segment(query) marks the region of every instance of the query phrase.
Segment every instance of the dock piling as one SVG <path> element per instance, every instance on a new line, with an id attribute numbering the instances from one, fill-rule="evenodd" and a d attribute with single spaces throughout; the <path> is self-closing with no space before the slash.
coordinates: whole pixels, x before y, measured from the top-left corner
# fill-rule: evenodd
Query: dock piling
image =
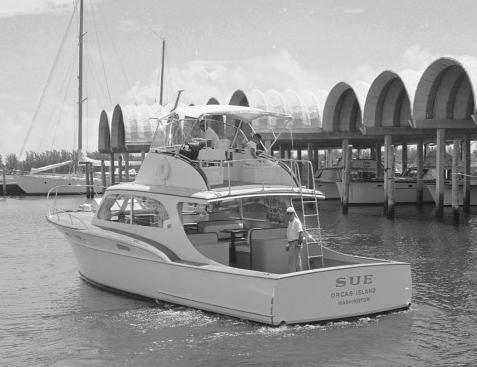
<path id="1" fill-rule="evenodd" d="M 452 170 L 452 193 L 451 197 L 453 218 L 455 222 L 459 222 L 459 187 L 458 182 L 459 178 L 458 167 L 458 163 L 460 159 L 460 141 L 454 139 L 453 144 Z"/>
<path id="2" fill-rule="evenodd" d="M 439 218 L 443 218 L 444 196 L 444 172 L 445 164 L 444 160 L 445 154 L 445 129 L 437 129 L 437 140 L 436 169 L 437 173 L 436 182 L 436 199 L 435 216 Z"/>
<path id="3" fill-rule="evenodd" d="M 342 190 L 343 192 L 341 204 L 342 206 L 342 214 L 348 214 L 349 196 L 350 174 L 352 150 L 348 139 L 343 139 L 342 144 L 342 158 L 344 166 L 342 178 Z"/>

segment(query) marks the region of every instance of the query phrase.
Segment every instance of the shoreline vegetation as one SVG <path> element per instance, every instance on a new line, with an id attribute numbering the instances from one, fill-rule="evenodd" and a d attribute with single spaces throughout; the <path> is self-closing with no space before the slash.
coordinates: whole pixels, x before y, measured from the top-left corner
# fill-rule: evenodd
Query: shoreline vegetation
<path id="1" fill-rule="evenodd" d="M 59 150 L 48 150 L 43 152 L 26 151 L 24 160 L 20 160 L 16 154 L 10 153 L 4 156 L 0 155 L 0 169 L 5 168 L 6 174 L 21 173 L 28 173 L 33 168 L 37 168 L 68 161 L 77 162 L 77 151 Z M 109 154 L 96 151 L 84 153 L 88 158 L 107 161 L 111 158 Z M 407 166 L 416 166 L 416 148 L 409 146 L 407 156 Z M 75 172 L 77 168 L 74 164 L 56 168 L 54 173 L 70 173 Z M 396 151 L 396 168 L 401 167 L 401 160 L 402 154 L 401 147 L 397 147 Z M 471 151 L 471 166 L 477 166 L 477 149 Z M 337 162 L 341 155 L 338 149 L 332 152 L 332 161 Z M 361 152 L 360 158 L 369 159 L 369 152 Z M 307 152 L 304 148 L 303 153 L 303 159 L 307 159 Z M 136 154 L 128 153 L 121 153 L 124 155 L 129 154 L 131 159 Z M 452 154 L 452 149 L 447 149 L 448 154 Z M 320 163 L 320 167 L 324 166 L 324 161 Z"/>
<path id="2" fill-rule="evenodd" d="M 77 162 L 77 151 L 57 150 L 49 150 L 42 152 L 37 152 L 29 151 L 25 153 L 25 158 L 21 160 L 13 153 L 8 154 L 5 156 L 0 155 L 0 165 L 2 169 L 5 168 L 6 174 L 21 173 L 28 173 L 33 168 L 37 168 L 68 161 L 69 160 Z M 88 158 L 100 160 L 109 160 L 109 154 L 104 154 L 97 152 L 87 152 L 86 155 Z M 55 169 L 55 173 L 70 173 L 75 171 L 75 164 L 59 167 Z"/>

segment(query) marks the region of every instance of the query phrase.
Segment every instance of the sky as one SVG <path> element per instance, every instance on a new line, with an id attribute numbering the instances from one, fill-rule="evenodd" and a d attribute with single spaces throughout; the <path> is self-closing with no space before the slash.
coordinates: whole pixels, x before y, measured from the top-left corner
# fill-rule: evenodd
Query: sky
<path id="1" fill-rule="evenodd" d="M 180 102 L 200 104 L 213 97 L 226 104 L 235 90 L 274 89 L 280 92 L 290 89 L 300 92 L 308 90 L 316 94 L 322 111 L 328 92 L 339 82 L 347 82 L 360 94 L 365 94 L 372 82 L 382 71 L 391 70 L 403 77 L 411 88 L 415 86 L 423 72 L 432 62 L 441 57 L 477 59 L 477 24 L 475 20 L 477 0 L 446 1 L 438 0 L 245 0 L 239 1 L 210 0 L 85 0 L 84 110 L 83 150 L 96 151 L 99 115 L 102 110 L 111 111 L 116 104 L 151 104 L 159 100 L 159 79 L 163 38 L 166 42 L 164 77 L 164 103 L 173 103 L 178 89 L 185 90 Z M 73 10 L 77 0 L 0 0 L 0 154 L 61 149 L 76 149 L 77 54 L 78 20 Z"/>

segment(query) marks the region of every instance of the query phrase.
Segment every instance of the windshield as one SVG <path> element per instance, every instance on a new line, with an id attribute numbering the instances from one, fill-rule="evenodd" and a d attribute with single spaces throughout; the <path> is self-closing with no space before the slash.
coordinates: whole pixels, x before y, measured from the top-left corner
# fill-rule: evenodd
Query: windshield
<path id="1" fill-rule="evenodd" d="M 227 118 L 223 116 L 206 116 L 202 118 L 189 118 L 179 119 L 177 116 L 173 115 L 165 119 L 160 119 L 151 145 L 151 149 L 159 149 L 169 147 L 182 146 L 186 144 L 204 145 L 211 144 L 206 141 L 214 140 L 214 144 L 229 148 L 241 147 L 248 142 L 253 133 L 251 125 L 240 120 Z"/>

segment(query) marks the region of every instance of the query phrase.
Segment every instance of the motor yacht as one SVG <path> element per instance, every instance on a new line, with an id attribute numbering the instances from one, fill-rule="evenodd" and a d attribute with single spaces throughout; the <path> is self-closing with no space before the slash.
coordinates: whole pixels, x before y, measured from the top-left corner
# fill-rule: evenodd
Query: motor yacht
<path id="1" fill-rule="evenodd" d="M 48 195 L 52 203 L 47 220 L 63 233 L 73 249 L 82 278 L 100 287 L 271 325 L 305 323 L 362 316 L 408 308 L 411 302 L 412 288 L 410 265 L 403 262 L 377 259 L 341 253 L 325 246 L 321 238 L 318 202 L 324 196 L 315 189 L 312 175 L 302 173 L 306 166 L 311 169 L 311 162 L 276 158 L 262 151 L 252 159 L 246 147 L 247 138 L 252 134 L 252 121 L 259 119 L 291 119 L 289 115 L 240 106 L 207 105 L 182 107 L 160 119 L 153 143 L 134 181 L 111 186 L 106 191 L 96 211 L 89 204 L 74 211 L 67 211 L 54 205 L 54 190 Z M 303 270 L 290 272 L 288 266 L 285 211 L 291 204 L 295 207 L 304 227 L 304 242 L 300 256 Z M 215 130 L 220 139 L 212 143 L 200 136 L 199 124 L 202 120 Z"/>
<path id="2" fill-rule="evenodd" d="M 348 203 L 352 205 L 379 205 L 383 204 L 385 196 L 384 183 L 384 178 L 377 175 L 377 161 L 374 159 L 353 159 L 351 162 L 349 190 L 348 195 Z M 416 203 L 417 199 L 417 177 L 409 175 L 395 176 L 393 180 L 394 192 L 393 198 L 395 203 L 404 204 Z M 341 199 L 344 195 L 344 189 L 342 179 L 336 182 L 336 187 Z M 432 197 L 428 191 L 424 189 L 423 196 L 423 202 L 432 202 Z M 381 166 L 381 172 L 385 169 Z"/>

